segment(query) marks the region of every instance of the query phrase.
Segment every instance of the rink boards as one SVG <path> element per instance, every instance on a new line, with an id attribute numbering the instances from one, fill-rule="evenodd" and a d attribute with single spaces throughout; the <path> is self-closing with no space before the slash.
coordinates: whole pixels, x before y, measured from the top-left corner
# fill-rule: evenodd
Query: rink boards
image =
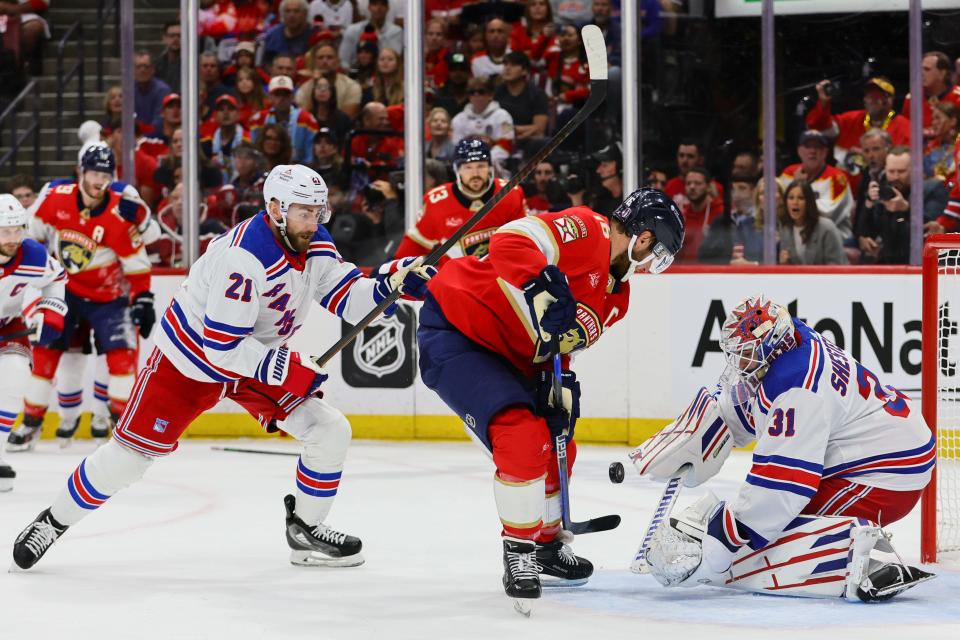
<path id="1" fill-rule="evenodd" d="M 886 385 L 894 385 L 916 399 L 920 389 L 921 281 L 919 270 L 909 267 L 819 270 L 805 267 L 730 271 L 676 266 L 667 275 L 634 277 L 628 316 L 606 332 L 596 345 L 577 357 L 573 366 L 582 385 L 582 415 L 577 427 L 578 441 L 637 444 L 678 413 L 701 385 L 712 387 L 725 365 L 716 342 L 725 311 L 744 296 L 761 293 L 790 306 L 791 312 L 852 353 Z M 416 372 L 415 305 L 409 305 L 399 317 L 369 329 L 359 342 L 328 364 L 330 379 L 324 386 L 325 398 L 350 417 L 355 437 L 391 439 L 458 439 L 466 437 L 458 420 L 420 380 Z M 255 436 L 261 432 L 256 422 L 227 400 L 190 427 L 191 436 Z M 294 349 L 319 354 L 341 336 L 342 322 L 317 307 L 291 342 Z M 157 275 L 154 279 L 157 309 L 164 309 L 184 278 L 180 275 Z M 151 352 L 148 340 L 141 352 L 141 361 Z M 951 310 L 960 320 L 960 309 Z"/>

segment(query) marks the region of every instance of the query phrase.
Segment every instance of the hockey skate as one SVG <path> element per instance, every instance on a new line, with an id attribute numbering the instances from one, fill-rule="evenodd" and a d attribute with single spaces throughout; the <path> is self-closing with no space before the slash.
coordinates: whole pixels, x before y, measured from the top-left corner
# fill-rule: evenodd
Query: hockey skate
<path id="1" fill-rule="evenodd" d="M 112 428 L 116 421 L 113 416 L 110 417 L 94 415 L 91 422 L 91 437 L 98 441 L 102 442 L 110 438 Z"/>
<path id="2" fill-rule="evenodd" d="M 287 495 L 284 499 L 286 514 L 286 539 L 291 548 L 290 563 L 299 566 L 344 567 L 363 565 L 364 559 L 360 553 L 363 544 L 360 539 L 337 531 L 321 523 L 311 527 L 295 514 L 296 498 L 292 495 Z"/>
<path id="3" fill-rule="evenodd" d="M 22 423 L 16 431 L 12 431 L 8 436 L 6 447 L 7 452 L 14 452 L 29 451 L 34 449 L 39 438 L 40 440 L 43 418 L 32 416 L 24 416 Z"/>
<path id="4" fill-rule="evenodd" d="M 558 539 L 536 546 L 536 558 L 543 587 L 570 587 L 584 585 L 593 573 L 593 565 L 589 560 L 575 555 L 570 548 Z"/>
<path id="5" fill-rule="evenodd" d="M 5 462 L 2 457 L 2 452 L 0 452 L 0 493 L 12 491 L 13 487 L 13 482 L 16 476 L 15 472 L 10 465 Z"/>
<path id="6" fill-rule="evenodd" d="M 61 422 L 56 432 L 58 443 L 61 448 L 65 448 L 69 446 L 73 440 L 80 423 L 80 418 L 78 415 L 72 422 Z"/>
<path id="7" fill-rule="evenodd" d="M 888 600 L 901 593 L 921 583 L 933 579 L 936 575 L 916 568 L 894 563 L 886 563 L 873 570 L 865 580 L 861 582 L 856 591 L 857 597 L 864 602 L 880 602 Z"/>
<path id="8" fill-rule="evenodd" d="M 22 531 L 16 539 L 13 548 L 13 559 L 16 566 L 21 570 L 27 570 L 33 567 L 42 557 L 57 539 L 67 530 L 68 526 L 60 524 L 52 517 L 49 507 L 39 514 L 36 519 Z"/>
<path id="9" fill-rule="evenodd" d="M 510 538 L 503 538 L 503 555 L 504 571 L 502 582 L 506 595 L 514 599 L 514 609 L 521 614 L 529 617 L 532 611 L 530 600 L 541 598 L 540 568 L 537 562 L 537 546 L 533 541 Z"/>

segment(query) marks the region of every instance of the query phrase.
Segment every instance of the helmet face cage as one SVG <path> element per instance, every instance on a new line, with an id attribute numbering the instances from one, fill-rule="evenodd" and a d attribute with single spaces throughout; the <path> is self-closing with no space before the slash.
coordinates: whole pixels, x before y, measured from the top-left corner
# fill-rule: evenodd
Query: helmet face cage
<path id="1" fill-rule="evenodd" d="M 321 177 L 311 169 L 301 165 L 279 165 L 272 170 L 264 185 L 264 200 L 266 205 L 275 200 L 279 205 L 281 216 L 280 226 L 285 229 L 289 207 L 294 204 L 302 204 L 308 206 L 320 206 L 319 224 L 324 224 L 329 221 L 331 214 L 329 205 L 327 188 Z"/>
<path id="2" fill-rule="evenodd" d="M 720 345 L 728 365 L 721 377 L 721 381 L 745 399 L 752 397 L 771 362 L 778 356 L 796 345 L 793 322 L 786 308 L 760 296 L 746 298 L 733 308 L 724 322 L 721 332 Z"/>

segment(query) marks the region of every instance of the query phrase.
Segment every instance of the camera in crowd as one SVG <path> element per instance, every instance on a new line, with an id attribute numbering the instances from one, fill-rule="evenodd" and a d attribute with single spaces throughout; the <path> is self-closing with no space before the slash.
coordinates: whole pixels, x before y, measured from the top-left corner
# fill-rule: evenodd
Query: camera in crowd
<path id="1" fill-rule="evenodd" d="M 833 81 L 829 81 L 823 88 L 824 93 L 832 99 L 837 98 L 841 93 L 841 86 L 839 82 Z"/>
<path id="2" fill-rule="evenodd" d="M 887 202 L 896 198 L 896 193 L 894 189 L 887 180 L 885 175 L 883 175 L 878 183 L 879 191 L 878 197 L 880 201 Z"/>
<path id="3" fill-rule="evenodd" d="M 387 199 L 387 195 L 372 182 L 364 186 L 362 190 L 362 194 L 367 204 L 371 209 L 376 208 L 382 208 Z M 404 188 L 404 170 L 390 172 L 387 177 L 390 184 L 397 196 L 403 192 Z"/>

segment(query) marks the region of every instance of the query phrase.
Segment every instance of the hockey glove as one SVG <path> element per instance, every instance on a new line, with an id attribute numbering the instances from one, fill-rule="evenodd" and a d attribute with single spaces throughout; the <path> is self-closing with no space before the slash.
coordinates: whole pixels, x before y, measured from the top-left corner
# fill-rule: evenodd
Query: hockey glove
<path id="1" fill-rule="evenodd" d="M 156 321 L 156 316 L 154 308 L 154 295 L 150 292 L 141 292 L 134 297 L 130 310 L 130 316 L 134 325 L 138 326 L 140 335 L 145 339 L 149 336 Z"/>
<path id="2" fill-rule="evenodd" d="M 117 206 L 117 210 L 121 218 L 134 225 L 138 225 L 139 221 L 137 219 L 138 212 L 142 204 L 138 202 L 122 196 Z"/>
<path id="3" fill-rule="evenodd" d="M 434 266 L 421 266 L 422 257 L 407 257 L 385 263 L 379 268 L 375 276 L 377 283 L 374 294 L 375 301 L 379 303 L 393 292 L 398 290 L 404 299 L 413 300 L 423 300 L 427 291 L 427 283 L 438 272 Z M 384 314 L 388 316 L 394 314 L 397 305 L 393 304 L 385 310 Z"/>
<path id="4" fill-rule="evenodd" d="M 62 335 L 67 307 L 63 300 L 56 298 L 43 298 L 37 305 L 33 318 L 35 332 L 31 338 L 32 343 L 44 346 L 50 345 Z"/>
<path id="5" fill-rule="evenodd" d="M 580 397 L 580 385 L 573 371 L 565 370 L 561 374 L 562 394 L 562 407 L 555 407 L 553 388 L 553 371 L 540 371 L 537 380 L 537 396 L 536 400 L 537 414 L 545 419 L 552 437 L 565 434 L 568 442 L 573 439 L 575 425 L 580 413 L 579 401 Z"/>
<path id="6" fill-rule="evenodd" d="M 300 354 L 293 351 L 290 355 L 289 368 L 281 386 L 292 394 L 302 398 L 307 398 L 319 393 L 322 398 L 320 387 L 329 377 L 323 370 L 315 366 L 309 358 L 302 360 Z M 287 349 L 283 346 L 281 350 Z"/>
<path id="7" fill-rule="evenodd" d="M 523 285 L 524 294 L 535 326 L 538 330 L 543 341 L 548 343 L 555 336 L 561 336 L 574 327 L 576 322 L 576 302 L 569 288 L 566 277 L 555 265 L 547 265 L 537 278 L 532 279 Z"/>

